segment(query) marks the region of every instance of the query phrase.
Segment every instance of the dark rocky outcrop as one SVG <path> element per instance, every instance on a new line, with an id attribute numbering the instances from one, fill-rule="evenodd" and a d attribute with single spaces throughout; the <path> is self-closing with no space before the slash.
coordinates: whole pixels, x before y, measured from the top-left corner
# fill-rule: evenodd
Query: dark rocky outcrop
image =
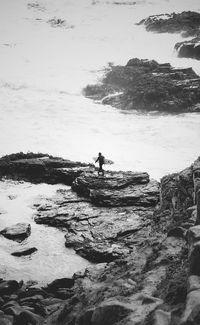
<path id="1" fill-rule="evenodd" d="M 195 38 L 188 41 L 188 40 L 181 42 L 175 44 L 175 49 L 177 52 L 179 57 L 191 58 L 200 60 L 200 13 L 188 11 L 189 12 L 175 13 L 162 15 L 154 15 L 140 21 L 137 25 L 144 25 L 147 31 L 151 31 L 161 33 L 181 33 L 183 37 L 194 36 Z"/>
<path id="2" fill-rule="evenodd" d="M 161 33 L 182 33 L 182 35 L 186 37 L 191 36 L 195 36 L 200 35 L 200 13 L 189 11 L 185 11 L 181 13 L 178 13 L 154 15 L 142 20 L 137 24 L 140 25 L 144 24 L 147 30 L 147 31 L 151 31 Z"/>
<path id="3" fill-rule="evenodd" d="M 88 85 L 84 90 L 84 94 L 88 97 L 97 100 L 102 100 L 102 104 L 107 104 L 122 109 L 135 110 L 168 112 L 171 113 L 200 111 L 200 79 L 191 68 L 181 69 L 174 69 L 169 63 L 163 64 L 158 64 L 156 61 L 142 60 L 135 58 L 128 61 L 128 63 L 124 66 L 111 66 L 106 72 L 100 84 L 94 85 Z"/>
<path id="4" fill-rule="evenodd" d="M 47 183 L 52 184 L 62 183 L 67 185 L 71 185 L 75 178 L 87 169 L 94 169 L 93 165 L 77 162 L 55 157 L 45 154 L 39 154 L 29 153 L 25 154 L 21 153 L 17 153 L 0 158 L 0 177 L 8 177 L 17 180 L 22 180 L 29 181 L 35 183 L 39 183 L 43 182 Z"/>
<path id="5" fill-rule="evenodd" d="M 29 236 L 30 236 L 31 231 L 31 227 L 30 224 L 24 223 L 16 223 L 18 224 L 8 227 L 7 227 L 0 231 L 0 234 L 9 239 L 14 240 L 21 242 L 22 241 Z"/>
<path id="6" fill-rule="evenodd" d="M 177 52 L 179 57 L 191 58 L 195 59 L 200 60 L 200 37 L 197 37 L 189 41 L 185 41 L 177 43 L 176 42 L 175 48 Z"/>
<path id="7" fill-rule="evenodd" d="M 18 251 L 11 253 L 11 255 L 18 257 L 30 255 L 37 251 L 37 248 L 33 247 L 28 248 L 24 249 L 24 248 Z"/>

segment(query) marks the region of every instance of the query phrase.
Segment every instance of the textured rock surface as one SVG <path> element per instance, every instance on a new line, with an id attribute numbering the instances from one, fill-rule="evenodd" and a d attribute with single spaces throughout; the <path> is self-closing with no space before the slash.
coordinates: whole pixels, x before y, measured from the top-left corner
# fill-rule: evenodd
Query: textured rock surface
<path id="1" fill-rule="evenodd" d="M 31 227 L 30 224 L 24 223 L 16 223 L 18 224 L 8 227 L 7 227 L 0 231 L 0 234 L 9 239 L 13 240 L 22 241 L 29 236 L 30 236 L 31 231 Z"/>
<path id="2" fill-rule="evenodd" d="M 84 94 L 88 97 L 95 99 L 102 100 L 102 103 L 111 105 L 121 109 L 156 111 L 166 111 L 171 113 L 175 112 L 200 111 L 200 79 L 191 68 L 183 69 L 174 69 L 169 63 L 163 64 L 159 64 L 155 61 L 141 60 L 135 58 L 130 60 L 125 66 L 111 66 L 106 72 L 102 82 L 96 85 L 88 85 L 84 90 Z"/>
<path id="3" fill-rule="evenodd" d="M 163 14 L 159 15 L 154 15 L 140 21 L 139 24 L 144 24 L 147 30 L 162 33 L 182 33 L 182 35 L 186 37 L 200 35 L 200 14 L 196 12 L 189 11 L 185 11 L 181 13 Z"/>
<path id="4" fill-rule="evenodd" d="M 199 324 L 200 270 L 199 266 L 200 252 L 200 233 L 197 221 L 197 199 L 200 158 L 193 165 L 178 173 L 162 177 L 160 188 L 160 200 L 151 205 L 144 205 L 141 199 L 139 205 L 132 201 L 131 205 L 107 206 L 103 200 L 103 206 L 98 206 L 92 199 L 92 192 L 119 193 L 123 196 L 127 187 L 133 194 L 136 187 L 148 188 L 151 183 L 146 173 L 141 173 L 139 178 L 135 178 L 136 173 L 108 173 L 107 177 L 98 179 L 92 174 L 84 173 L 77 178 L 73 185 L 73 191 L 68 188 L 60 190 L 51 200 L 43 200 L 36 203 L 37 210 L 36 222 L 56 227 L 60 227 L 65 231 L 66 245 L 75 248 L 76 252 L 90 260 L 99 263 L 75 274 L 72 279 L 65 278 L 56 280 L 44 288 L 11 281 L 0 280 L 0 320 L 6 319 L 8 325 L 13 324 L 80 325 L 158 325 Z M 153 195 L 158 199 L 158 186 L 156 191 Z"/>
<path id="5" fill-rule="evenodd" d="M 179 58 L 180 57 L 191 58 L 200 60 L 200 37 L 197 37 L 189 41 L 185 41 L 177 43 L 176 42 L 175 48 L 178 53 Z"/>
<path id="6" fill-rule="evenodd" d="M 30 181 L 36 183 L 43 182 L 53 184 L 62 183 L 67 185 L 71 185 L 75 178 L 82 173 L 86 169 L 94 169 L 94 166 L 78 162 L 74 162 L 72 161 L 43 154 L 38 154 L 30 153 L 26 154 L 20 153 L 4 156 L 0 160 L 0 177 L 9 177 L 13 179 L 20 180 Z"/>

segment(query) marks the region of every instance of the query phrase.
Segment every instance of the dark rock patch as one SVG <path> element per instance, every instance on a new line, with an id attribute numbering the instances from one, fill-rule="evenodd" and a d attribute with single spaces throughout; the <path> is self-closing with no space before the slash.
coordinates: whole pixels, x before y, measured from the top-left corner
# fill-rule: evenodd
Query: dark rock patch
<path id="1" fill-rule="evenodd" d="M 19 251 L 18 251 L 11 253 L 11 255 L 19 257 L 24 256 L 30 255 L 37 251 L 37 248 L 33 247 L 25 249 L 24 248 Z"/>
<path id="2" fill-rule="evenodd" d="M 200 35 L 200 13 L 189 11 L 185 11 L 181 13 L 164 14 L 151 16 L 139 22 L 138 25 L 145 25 L 147 31 L 151 31 L 161 33 L 182 33 L 182 35 L 186 37 L 191 36 L 195 36 Z"/>
<path id="3" fill-rule="evenodd" d="M 6 156 L 5 156 L 0 159 L 0 177 L 4 177 L 11 178 L 17 180 L 22 180 L 29 181 L 33 183 L 39 183 L 43 182 L 51 184 L 55 184 L 62 183 L 70 186 L 77 176 L 87 169 L 92 170 L 94 169 L 94 165 L 86 164 L 79 162 L 75 162 L 68 160 L 44 154 L 25 153 L 19 153 Z"/>

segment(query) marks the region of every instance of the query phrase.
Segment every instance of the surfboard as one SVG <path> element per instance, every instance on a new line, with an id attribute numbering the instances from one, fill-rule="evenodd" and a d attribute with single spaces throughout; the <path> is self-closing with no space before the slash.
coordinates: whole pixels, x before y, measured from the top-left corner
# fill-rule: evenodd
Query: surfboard
<path id="1" fill-rule="evenodd" d="M 104 164 L 111 165 L 115 163 L 111 160 L 104 158 Z M 93 160 L 96 161 L 98 157 L 93 157 Z"/>

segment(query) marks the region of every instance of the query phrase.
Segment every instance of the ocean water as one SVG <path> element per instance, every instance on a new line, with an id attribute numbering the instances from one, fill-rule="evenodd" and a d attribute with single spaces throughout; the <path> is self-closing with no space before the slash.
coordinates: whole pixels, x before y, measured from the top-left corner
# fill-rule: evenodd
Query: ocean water
<path id="1" fill-rule="evenodd" d="M 135 57 L 156 60 L 160 63 L 169 62 L 176 67 L 192 67 L 200 75 L 200 63 L 195 60 L 177 58 L 173 44 L 182 40 L 181 34 L 159 34 L 146 32 L 143 26 L 134 25 L 148 15 L 194 10 L 200 12 L 199 0 L 137 0 L 133 1 L 97 0 L 0 0 L 0 128 L 1 132 L 0 143 L 0 156 L 19 151 L 43 152 L 79 161 L 92 162 L 92 158 L 100 151 L 108 158 L 115 162 L 111 169 L 146 171 L 154 178 L 159 179 L 165 174 L 181 170 L 189 165 L 199 156 L 200 114 L 185 114 L 173 115 L 152 113 L 148 114 L 121 111 L 109 106 L 104 106 L 82 96 L 82 89 L 88 84 L 95 83 L 101 78 L 108 63 L 126 64 L 129 59 Z M 15 184 L 11 183 L 1 183 L 0 188 L 1 192 L 0 207 L 5 210 L 0 219 L 2 227 L 18 221 L 30 220 L 32 214 L 27 202 L 37 195 L 43 195 L 47 192 L 54 193 L 57 189 L 53 187 L 34 186 L 30 187 L 29 198 L 19 193 L 25 193 L 26 185 Z M 3 258 L 5 269 L 0 271 L 10 276 L 27 278 L 35 273 L 39 280 L 43 281 L 43 270 L 35 270 L 33 266 L 37 257 L 23 263 L 9 256 L 12 247 L 6 250 L 6 242 L 1 251 Z M 54 246 L 54 253 L 61 256 L 60 263 L 62 272 L 58 271 L 58 275 L 71 274 L 72 270 L 81 268 L 83 261 L 76 259 L 71 269 L 63 261 L 64 248 L 62 232 L 41 226 L 35 226 L 37 231 L 45 229 L 47 236 Z M 45 269 L 50 279 L 54 276 L 51 272 L 54 254 L 47 258 L 47 251 L 42 250 L 40 260 L 45 259 Z M 59 27 L 52 26 L 50 19 L 63 19 L 63 25 Z M 12 201 L 7 198 L 13 190 L 17 191 L 19 198 Z M 19 211 L 17 215 L 12 211 Z M 67 255 L 73 254 L 65 251 Z"/>
<path id="2" fill-rule="evenodd" d="M 148 0 L 144 1 L 84 0 L 37 0 L 0 0 L 0 60 L 1 64 L 0 85 L 0 128 L 1 132 L 0 145 L 0 155 L 21 151 L 43 152 L 77 160 L 91 162 L 93 157 L 100 151 L 108 158 L 115 161 L 114 169 L 149 171 L 151 176 L 158 179 L 167 173 L 180 170 L 192 162 L 199 154 L 198 141 L 200 134 L 200 114 L 169 115 L 141 114 L 134 112 L 122 112 L 111 107 L 98 104 L 83 97 L 82 92 L 83 87 L 98 80 L 103 75 L 103 71 L 109 62 L 124 64 L 132 57 L 154 59 L 160 62 L 169 62 L 178 68 L 192 66 L 196 72 L 200 73 L 199 61 L 177 58 L 173 48 L 175 43 L 183 38 L 178 34 L 159 34 L 146 32 L 143 26 L 136 26 L 135 23 L 151 14 L 178 12 L 185 10 L 200 10 L 199 0 Z M 48 21 L 55 18 L 67 21 L 63 27 L 52 27 Z"/>

